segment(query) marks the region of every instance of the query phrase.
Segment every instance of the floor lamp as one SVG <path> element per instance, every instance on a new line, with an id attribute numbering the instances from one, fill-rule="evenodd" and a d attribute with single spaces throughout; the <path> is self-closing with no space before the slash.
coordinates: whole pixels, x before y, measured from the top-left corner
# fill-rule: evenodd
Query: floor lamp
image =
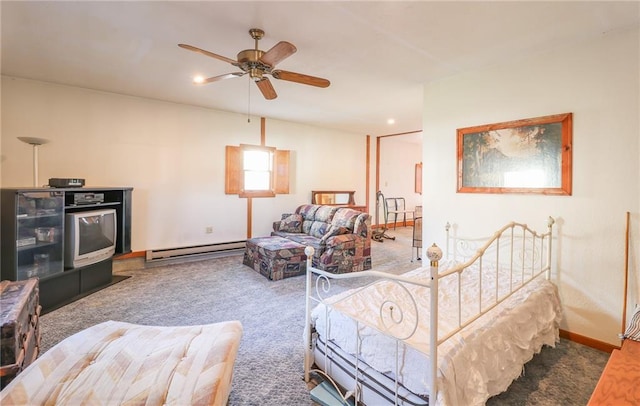
<path id="1" fill-rule="evenodd" d="M 30 137 L 16 137 L 21 141 L 26 143 L 32 145 L 33 149 L 33 187 L 39 187 L 38 176 L 38 147 L 50 141 L 42 138 Z"/>

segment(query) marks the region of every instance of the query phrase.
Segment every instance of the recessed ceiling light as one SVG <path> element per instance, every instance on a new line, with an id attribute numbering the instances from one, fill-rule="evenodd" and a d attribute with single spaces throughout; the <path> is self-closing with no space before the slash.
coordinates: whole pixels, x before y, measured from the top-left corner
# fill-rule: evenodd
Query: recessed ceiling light
<path id="1" fill-rule="evenodd" d="M 387 120 L 387 124 L 391 125 L 394 124 L 395 124 L 395 119 L 391 118 Z"/>
<path id="2" fill-rule="evenodd" d="M 202 84 L 204 82 L 205 78 L 203 76 L 199 75 L 193 77 L 193 83 L 200 84 Z"/>

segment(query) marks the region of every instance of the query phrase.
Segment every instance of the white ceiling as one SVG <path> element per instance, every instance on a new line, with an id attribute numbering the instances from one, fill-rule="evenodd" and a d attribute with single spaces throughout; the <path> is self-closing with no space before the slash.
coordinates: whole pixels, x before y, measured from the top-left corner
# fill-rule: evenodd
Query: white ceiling
<path id="1" fill-rule="evenodd" d="M 1 74 L 150 98 L 303 123 L 374 136 L 414 131 L 422 129 L 422 84 L 466 71 L 479 69 L 509 60 L 524 58 L 591 39 L 613 30 L 638 26 L 640 18 L 640 3 L 636 1 L 620 2 L 473 2 L 259 1 L 255 2 L 119 1 L 17 1 L 1 1 Z M 266 30 L 259 48 L 265 51 L 281 40 L 292 42 L 299 51 L 277 65 L 281 69 L 330 79 L 332 85 L 325 89 L 271 79 L 279 98 L 266 101 L 247 76 L 199 86 L 190 83 L 194 75 L 214 76 L 238 70 L 228 63 L 179 48 L 177 43 L 187 43 L 233 59 L 240 50 L 253 48 L 254 42 L 247 32 L 252 27 Z M 395 118 L 395 125 L 387 125 L 387 118 Z"/>

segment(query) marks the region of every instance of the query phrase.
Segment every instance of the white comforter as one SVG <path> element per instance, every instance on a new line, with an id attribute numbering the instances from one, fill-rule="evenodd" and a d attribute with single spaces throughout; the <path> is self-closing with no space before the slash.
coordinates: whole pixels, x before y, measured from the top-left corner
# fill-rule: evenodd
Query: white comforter
<path id="1" fill-rule="evenodd" d="M 506 390 L 510 383 L 521 374 L 523 365 L 545 345 L 555 346 L 561 314 L 560 302 L 555 285 L 541 277 L 525 286 L 488 313 L 438 347 L 438 390 L 437 405 L 482 405 L 490 397 Z M 406 289 L 387 280 L 379 281 L 356 293 L 352 290 L 331 298 L 325 302 L 334 304 L 329 307 L 320 304 L 313 310 L 312 318 L 319 335 L 332 340 L 344 350 L 354 356 L 357 351 L 356 328 L 359 333 L 361 359 L 374 368 L 392 377 L 398 376 L 398 381 L 413 392 L 422 395 L 428 394 L 429 370 L 429 315 L 430 289 L 426 287 L 408 286 L 408 290 L 417 302 L 417 316 L 409 311 L 413 306 Z M 458 326 L 458 311 L 457 276 L 451 275 L 439 280 L 439 338 Z M 500 271 L 500 284 L 496 285 L 496 273 L 485 268 L 482 275 L 483 309 L 494 303 L 496 291 L 500 299 L 508 292 L 510 283 L 517 284 L 521 276 L 504 277 L 507 271 Z M 480 286 L 477 268 L 464 272 L 461 282 L 463 293 L 461 299 L 463 321 L 476 314 L 479 306 L 478 293 Z M 378 331 L 387 331 L 380 316 L 380 305 L 392 298 L 396 317 L 402 308 L 403 324 L 390 332 L 397 337 L 409 335 L 415 320 L 419 320 L 416 332 L 398 346 L 398 367 L 396 373 L 396 347 L 394 339 Z M 403 274 L 429 281 L 429 268 L 425 267 Z M 440 273 L 454 265 L 451 261 L 441 261 Z M 359 320 L 357 327 L 354 318 Z"/>

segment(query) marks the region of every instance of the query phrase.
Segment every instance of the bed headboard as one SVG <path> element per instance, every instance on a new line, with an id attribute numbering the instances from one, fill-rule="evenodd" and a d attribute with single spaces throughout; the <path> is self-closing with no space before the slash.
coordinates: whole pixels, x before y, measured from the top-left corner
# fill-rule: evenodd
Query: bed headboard
<path id="1" fill-rule="evenodd" d="M 551 249 L 552 227 L 556 222 L 550 215 L 547 220 L 547 232 L 540 234 L 523 223 L 513 222 L 508 223 L 489 237 L 477 237 L 469 238 L 458 235 L 456 227 L 447 222 L 445 227 L 446 235 L 445 259 L 463 262 L 472 262 L 481 256 L 492 263 L 507 264 L 523 267 L 532 267 L 537 268 L 550 267 L 551 259 Z"/>

